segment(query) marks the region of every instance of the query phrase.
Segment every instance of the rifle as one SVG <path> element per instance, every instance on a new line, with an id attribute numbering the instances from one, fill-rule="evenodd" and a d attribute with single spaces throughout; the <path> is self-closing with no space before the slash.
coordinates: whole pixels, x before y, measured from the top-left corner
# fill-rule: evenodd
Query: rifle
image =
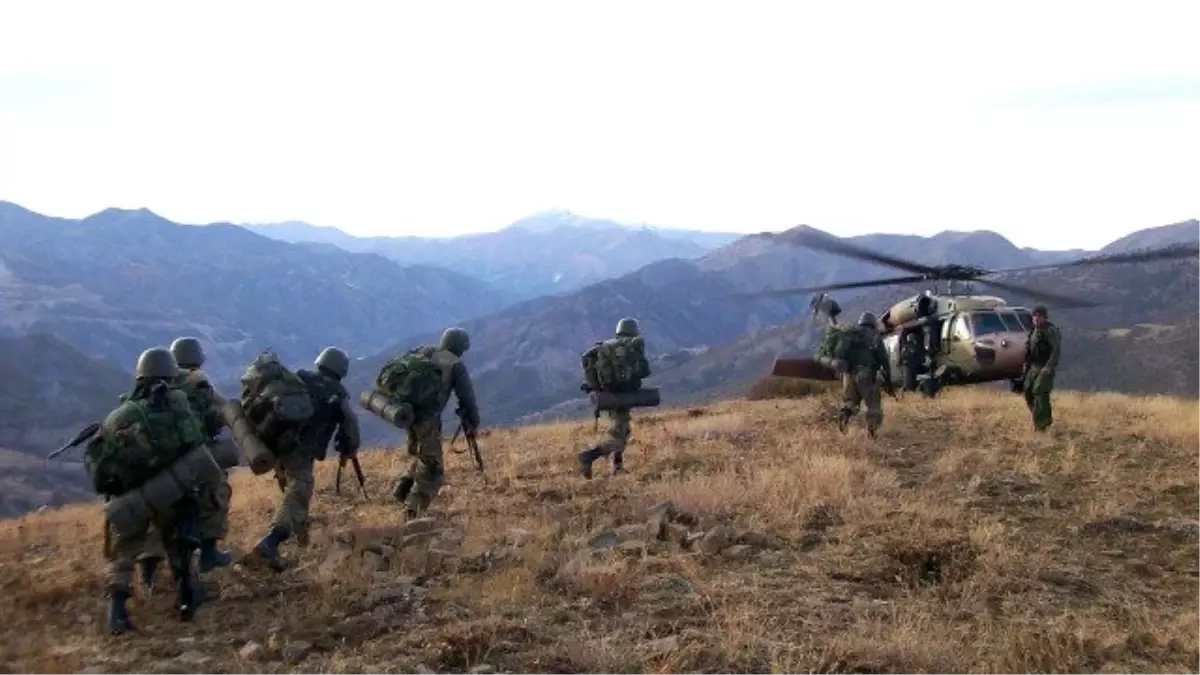
<path id="1" fill-rule="evenodd" d="M 340 495 L 340 489 L 342 470 L 348 459 L 352 464 L 358 482 L 365 498 L 370 498 L 365 488 L 365 477 L 356 453 L 350 454 L 341 454 L 339 460 L 335 478 L 335 493 Z"/>
<path id="2" fill-rule="evenodd" d="M 76 447 L 88 440 L 100 430 L 101 423 L 97 422 L 93 422 L 82 430 L 69 442 L 49 454 L 45 459 L 53 459 L 70 449 Z"/>
<path id="3" fill-rule="evenodd" d="M 467 447 L 471 450 L 474 463 L 478 471 L 484 472 L 484 465 L 476 438 L 472 435 L 465 435 L 466 437 Z M 461 408 L 457 408 L 454 413 L 460 418 L 460 423 L 453 436 L 451 442 L 452 448 L 458 437 L 463 431 L 464 426 L 462 421 L 463 412 Z M 457 452 L 461 454 L 461 451 L 454 451 Z"/>

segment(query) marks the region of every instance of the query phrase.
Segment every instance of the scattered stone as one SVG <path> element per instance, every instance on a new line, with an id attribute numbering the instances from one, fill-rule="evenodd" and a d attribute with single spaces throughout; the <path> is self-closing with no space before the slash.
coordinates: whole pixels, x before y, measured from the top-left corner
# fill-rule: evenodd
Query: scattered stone
<path id="1" fill-rule="evenodd" d="M 282 651 L 282 656 L 285 662 L 296 663 L 304 660 L 313 649 L 313 645 L 305 641 L 296 641 L 285 646 Z"/>
<path id="2" fill-rule="evenodd" d="M 745 545 L 759 549 L 776 549 L 783 548 L 784 543 L 782 539 L 776 535 L 754 531 L 745 531 L 738 535 L 736 539 L 736 543 Z"/>
<path id="3" fill-rule="evenodd" d="M 680 647 L 679 638 L 673 635 L 645 642 L 640 645 L 641 649 L 654 654 L 663 654 L 678 651 Z"/>
<path id="4" fill-rule="evenodd" d="M 623 553 L 640 555 L 646 551 L 647 546 L 646 542 L 638 540 L 631 540 L 623 542 L 616 547 L 616 550 Z"/>
<path id="5" fill-rule="evenodd" d="M 1047 583 L 1073 591 L 1080 594 L 1090 595 L 1097 592 L 1096 586 L 1078 574 L 1065 570 L 1049 568 L 1038 571 L 1037 577 Z"/>
<path id="6" fill-rule="evenodd" d="M 662 574 L 644 578 L 640 583 L 640 589 L 646 593 L 658 593 L 689 594 L 695 592 L 695 587 L 693 583 L 684 577 L 674 574 Z"/>
<path id="7" fill-rule="evenodd" d="M 432 675 L 437 672 L 432 669 L 427 665 L 423 663 L 419 663 L 413 668 L 415 674 L 422 675 Z"/>
<path id="8" fill-rule="evenodd" d="M 250 641 L 243 646 L 239 651 L 239 656 L 245 660 L 257 660 L 261 658 L 265 651 L 264 647 L 259 643 L 252 641 Z"/>
<path id="9" fill-rule="evenodd" d="M 1173 537 L 1182 540 L 1200 538 L 1200 523 L 1193 521 L 1189 522 L 1180 522 L 1171 526 L 1171 533 Z"/>
<path id="10" fill-rule="evenodd" d="M 431 530 L 419 532 L 405 536 L 397 542 L 397 548 L 403 549 L 408 548 L 415 548 L 426 544 L 438 536 L 438 531 Z"/>
<path id="11" fill-rule="evenodd" d="M 414 596 L 414 586 L 410 584 L 400 583 L 388 587 L 373 589 L 369 595 L 369 601 L 373 604 L 394 603 L 406 601 Z"/>
<path id="12" fill-rule="evenodd" d="M 373 551 L 368 550 L 363 553 L 362 560 L 362 566 L 364 571 L 368 573 L 372 573 L 380 571 L 387 571 L 390 567 L 390 560 Z"/>
<path id="13" fill-rule="evenodd" d="M 399 528 L 401 536 L 409 535 L 433 531 L 439 529 L 436 519 L 432 517 L 422 517 L 408 521 Z"/>
<path id="14" fill-rule="evenodd" d="M 176 657 L 176 660 L 182 663 L 190 665 L 199 666 L 203 665 L 211 660 L 211 658 L 202 652 L 195 650 L 188 650 Z"/>
<path id="15" fill-rule="evenodd" d="M 799 547 L 802 552 L 808 552 L 818 547 L 825 542 L 825 538 L 823 534 L 819 532 L 809 532 L 802 536 L 799 543 Z"/>
<path id="16" fill-rule="evenodd" d="M 488 664 L 479 664 L 470 669 L 469 673 L 477 675 L 492 675 L 496 672 L 496 668 Z"/>
<path id="17" fill-rule="evenodd" d="M 753 555 L 753 548 L 745 544 L 736 544 L 725 549 L 720 553 L 725 557 L 734 560 L 743 560 L 747 559 Z"/>
<path id="18" fill-rule="evenodd" d="M 518 548 L 529 542 L 533 537 L 533 533 L 528 530 L 520 528 L 511 528 L 506 535 L 506 543 L 514 548 Z"/>
<path id="19" fill-rule="evenodd" d="M 722 525 L 718 525 L 707 532 L 699 542 L 699 547 L 702 552 L 708 555 L 713 555 L 721 552 L 729 543 L 729 529 Z"/>
<path id="20" fill-rule="evenodd" d="M 83 646 L 80 644 L 73 644 L 71 645 L 57 645 L 50 648 L 50 653 L 55 656 L 69 656 L 82 650 Z"/>
<path id="21" fill-rule="evenodd" d="M 1136 518 L 1127 516 L 1120 516 L 1096 521 L 1083 525 L 1080 529 L 1082 533 L 1093 535 L 1146 532 L 1154 530 L 1154 525 L 1142 521 Z"/>
<path id="22" fill-rule="evenodd" d="M 673 503 L 669 501 L 664 501 L 656 504 L 649 509 L 647 517 L 646 530 L 646 537 L 653 539 L 665 539 L 667 527 L 671 519 L 674 517 L 676 509 Z"/>

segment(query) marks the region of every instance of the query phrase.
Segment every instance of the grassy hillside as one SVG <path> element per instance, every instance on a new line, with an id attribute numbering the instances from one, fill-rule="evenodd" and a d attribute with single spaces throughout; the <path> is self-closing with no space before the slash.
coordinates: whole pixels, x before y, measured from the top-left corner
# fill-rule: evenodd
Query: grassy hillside
<path id="1" fill-rule="evenodd" d="M 1195 672 L 1197 665 L 1197 447 L 1199 406 L 1196 400 L 1069 394 L 1055 395 L 1057 425 L 1050 436 L 1034 436 L 1018 396 L 959 388 L 936 400 L 888 401 L 885 428 L 873 443 L 858 426 L 844 437 L 831 428 L 832 398 L 728 402 L 701 409 L 637 413 L 626 475 L 583 482 L 574 472 L 573 452 L 596 437 L 589 423 L 501 430 L 480 439 L 490 467 L 485 481 L 464 456 L 447 452 L 448 486 L 426 524 L 401 527 L 399 511 L 386 495 L 405 458 L 391 451 L 364 455 L 371 496 L 332 493 L 333 462 L 321 464 L 309 547 L 286 547 L 293 567 L 278 576 L 249 560 L 209 575 L 214 599 L 190 625 L 175 622 L 165 592 L 130 604 L 139 633 L 117 639 L 104 635 L 100 520 L 94 503 L 25 517 L 0 524 L 0 582 L 19 617 L 0 638 L 0 660 L 13 671 L 298 672 Z M 244 552 L 262 535 L 279 495 L 272 479 L 234 476 L 233 547 Z"/>

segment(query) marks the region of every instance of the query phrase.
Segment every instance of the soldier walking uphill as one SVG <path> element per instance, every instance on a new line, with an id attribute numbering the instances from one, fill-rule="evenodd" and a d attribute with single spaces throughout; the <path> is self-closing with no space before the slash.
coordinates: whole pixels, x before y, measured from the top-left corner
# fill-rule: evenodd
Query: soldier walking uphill
<path id="1" fill-rule="evenodd" d="M 1035 431 L 1044 433 L 1053 422 L 1050 394 L 1053 388 L 1054 378 L 1061 355 L 1061 335 L 1057 326 L 1048 321 L 1046 307 L 1038 305 L 1033 309 L 1032 316 L 1034 325 L 1027 337 L 1025 355 L 1025 371 L 1023 379 L 1023 391 L 1026 403 L 1031 413 Z"/>
<path id="2" fill-rule="evenodd" d="M 883 388 L 892 392 L 889 359 L 877 332 L 875 315 L 870 312 L 863 312 L 856 327 L 845 336 L 849 339 L 841 340 L 835 349 L 835 361 L 842 370 L 843 386 L 843 401 L 838 419 L 839 430 L 845 433 L 850 419 L 858 413 L 861 404 L 865 404 L 868 435 L 874 437 L 883 419 L 883 414 L 879 378 L 883 379 Z"/>
<path id="3" fill-rule="evenodd" d="M 283 566 L 277 548 L 294 534 L 302 535 L 306 532 L 309 508 L 314 488 L 314 460 L 324 460 L 329 442 L 336 437 L 335 448 L 340 455 L 349 456 L 358 451 L 360 442 L 358 420 L 349 403 L 349 397 L 342 383 L 348 372 L 350 362 L 347 354 L 341 349 L 330 347 L 323 350 L 314 361 L 316 372 L 300 369 L 296 374 L 303 382 L 313 403 L 314 414 L 299 430 L 291 447 L 281 447 L 267 439 L 262 439 L 277 456 L 276 477 L 285 493 L 267 535 L 257 543 L 256 551 L 275 570 L 281 570 Z"/>
<path id="4" fill-rule="evenodd" d="M 162 348 L 153 348 L 141 353 L 135 367 L 135 387 L 103 421 L 98 434 L 88 446 L 88 469 L 97 492 L 112 497 L 117 497 L 140 486 L 179 457 L 204 444 L 205 438 L 201 422 L 193 413 L 185 394 L 170 387 L 179 370 L 170 352 Z M 126 603 L 131 594 L 134 567 L 138 557 L 145 549 L 152 529 L 156 530 L 181 588 L 190 593 L 195 584 L 183 583 L 184 575 L 191 576 L 190 553 L 199 542 L 197 521 L 201 486 L 184 486 L 183 497 L 171 507 L 158 509 L 139 531 L 114 532 L 114 541 L 109 556 L 107 586 L 109 594 L 108 628 L 116 634 L 135 629 L 127 613 Z M 183 602 L 193 613 L 202 599 L 197 593 Z"/>
<path id="5" fill-rule="evenodd" d="M 639 323 L 634 319 L 629 317 L 620 319 L 617 325 L 614 338 L 601 343 L 584 354 L 585 387 L 590 390 L 594 387 L 611 388 L 617 391 L 635 391 L 640 387 L 642 379 L 650 376 L 649 365 L 645 358 L 641 340 L 634 340 L 641 336 Z M 606 438 L 598 444 L 579 453 L 580 474 L 588 479 L 592 479 L 592 465 L 598 458 L 612 456 L 612 472 L 616 474 L 623 471 L 623 454 L 631 433 L 631 415 L 628 407 L 608 411 L 610 423 Z M 607 385 L 603 380 L 611 378 L 616 381 Z M 614 362 L 607 367 L 601 360 Z M 589 364 L 595 372 L 589 376 Z"/>
<path id="6" fill-rule="evenodd" d="M 195 337 L 180 337 L 171 344 L 170 351 L 181 371 L 171 383 L 186 395 L 194 413 L 203 425 L 206 444 L 215 448 L 218 434 L 225 424 L 215 405 L 216 393 L 204 372 L 200 369 L 206 360 L 202 347 Z M 217 541 L 226 538 L 228 533 L 228 517 L 232 491 L 227 471 L 223 469 L 221 482 L 209 486 L 201 497 L 204 506 L 202 519 L 199 525 L 201 536 L 201 572 L 231 564 L 233 555 L 217 548 Z M 142 580 L 148 589 L 153 589 L 155 574 L 162 555 L 153 541 L 139 561 Z"/>
<path id="7" fill-rule="evenodd" d="M 456 396 L 465 436 L 474 440 L 480 425 L 480 417 L 471 379 L 462 358 L 470 346 L 469 335 L 463 328 L 452 327 L 445 330 L 436 348 L 422 347 L 409 353 L 431 359 L 440 374 L 440 388 L 434 404 L 424 409 L 414 409 L 412 421 L 405 426 L 407 441 L 407 453 L 414 458 L 406 472 L 399 477 L 392 495 L 398 500 L 405 503 L 407 518 L 414 518 L 426 511 L 439 492 L 444 483 L 442 415 L 452 393 Z"/>

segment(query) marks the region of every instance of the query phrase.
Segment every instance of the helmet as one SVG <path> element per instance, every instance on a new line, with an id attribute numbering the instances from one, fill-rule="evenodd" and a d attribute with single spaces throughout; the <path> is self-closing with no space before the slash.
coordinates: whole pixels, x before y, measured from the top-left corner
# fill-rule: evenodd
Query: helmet
<path id="1" fill-rule="evenodd" d="M 134 373 L 136 378 L 173 378 L 179 374 L 179 369 L 170 351 L 161 347 L 155 347 L 144 351 L 137 360 Z"/>
<path id="2" fill-rule="evenodd" d="M 862 313 L 859 318 L 858 325 L 874 327 L 876 326 L 876 316 L 871 312 L 867 311 Z"/>
<path id="3" fill-rule="evenodd" d="M 349 358 L 346 352 L 336 347 L 327 347 L 321 351 L 314 361 L 314 365 L 320 368 L 324 368 L 330 371 L 340 379 L 346 377 L 349 368 L 350 362 Z"/>
<path id="4" fill-rule="evenodd" d="M 1036 315 L 1040 315 L 1045 318 L 1048 318 L 1047 308 L 1043 305 L 1036 305 L 1032 310 L 1032 314 Z"/>
<path id="5" fill-rule="evenodd" d="M 616 336 L 631 337 L 637 337 L 640 333 L 640 327 L 636 319 L 627 317 L 621 319 L 618 323 L 615 332 Z"/>
<path id="6" fill-rule="evenodd" d="M 465 329 L 458 327 L 452 327 L 446 329 L 441 337 L 439 348 L 444 349 L 460 357 L 470 348 L 470 339 L 468 334 Z"/>
<path id="7" fill-rule="evenodd" d="M 170 345 L 170 351 L 178 365 L 184 368 L 201 367 L 204 363 L 206 358 L 201 345 L 198 339 L 194 337 L 179 337 Z"/>

